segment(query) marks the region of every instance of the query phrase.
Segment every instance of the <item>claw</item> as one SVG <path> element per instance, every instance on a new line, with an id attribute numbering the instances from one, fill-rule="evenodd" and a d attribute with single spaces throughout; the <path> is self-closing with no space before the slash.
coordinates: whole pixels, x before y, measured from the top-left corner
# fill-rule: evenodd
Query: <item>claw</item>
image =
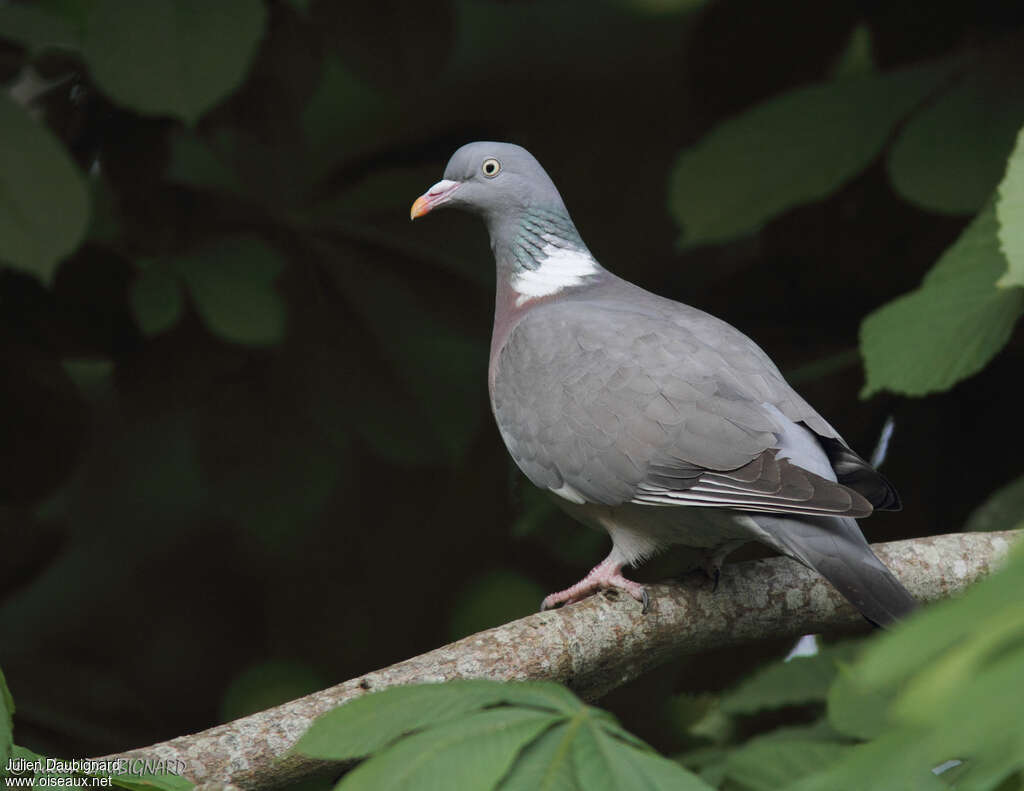
<path id="1" fill-rule="evenodd" d="M 597 566 L 581 581 L 567 589 L 547 596 L 541 604 L 542 612 L 564 604 L 570 604 L 581 600 L 603 589 L 614 589 L 623 591 L 642 604 L 643 612 L 648 612 L 650 600 L 646 589 L 638 583 L 628 580 L 621 574 L 622 564 L 609 558 Z"/>

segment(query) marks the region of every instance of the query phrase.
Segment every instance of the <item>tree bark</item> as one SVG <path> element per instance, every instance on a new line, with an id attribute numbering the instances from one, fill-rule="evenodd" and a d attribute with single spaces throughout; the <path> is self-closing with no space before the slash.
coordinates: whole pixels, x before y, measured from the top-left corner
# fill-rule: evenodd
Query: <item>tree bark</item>
<path id="1" fill-rule="evenodd" d="M 276 787 L 323 771 L 325 764 L 288 752 L 317 716 L 356 697 L 391 686 L 469 678 L 504 680 L 551 680 L 563 683 L 590 701 L 675 657 L 775 637 L 850 630 L 866 624 L 856 611 L 821 577 L 788 558 L 775 557 L 725 566 L 717 592 L 705 583 L 650 585 L 651 609 L 644 615 L 636 601 L 608 592 L 559 610 L 536 614 L 486 631 L 285 704 L 194 734 L 104 758 L 177 762 L 195 783 L 256 789 Z M 945 535 L 874 545 L 877 554 L 923 604 L 955 595 L 993 569 L 1022 531 Z"/>

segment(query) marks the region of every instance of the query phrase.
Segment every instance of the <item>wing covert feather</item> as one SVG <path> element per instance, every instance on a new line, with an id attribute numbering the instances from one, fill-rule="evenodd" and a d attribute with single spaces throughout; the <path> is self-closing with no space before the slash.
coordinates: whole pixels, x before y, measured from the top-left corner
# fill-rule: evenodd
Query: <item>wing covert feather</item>
<path id="1" fill-rule="evenodd" d="M 777 455 L 781 418 L 799 422 L 842 445 L 837 433 L 787 384 L 769 358 L 742 333 L 704 313 L 667 300 L 668 310 L 626 309 L 599 301 L 563 300 L 528 310 L 500 350 L 492 386 L 492 403 L 499 429 L 516 463 L 536 486 L 556 490 L 567 484 L 588 502 L 609 505 L 631 502 L 653 505 L 717 506 L 769 512 L 866 515 L 872 511 L 871 504 L 852 489 L 816 475 Z"/>

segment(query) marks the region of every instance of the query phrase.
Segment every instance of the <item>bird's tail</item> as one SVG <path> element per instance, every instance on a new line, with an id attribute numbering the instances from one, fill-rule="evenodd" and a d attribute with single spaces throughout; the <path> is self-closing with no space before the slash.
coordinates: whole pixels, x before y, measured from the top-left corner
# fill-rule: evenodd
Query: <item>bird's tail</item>
<path id="1" fill-rule="evenodd" d="M 869 620 L 877 626 L 886 627 L 907 616 L 918 607 L 916 600 L 873 552 L 863 536 L 855 520 L 848 517 L 813 517 L 783 518 L 758 514 L 753 517 L 777 549 L 818 572 L 827 580 Z"/>

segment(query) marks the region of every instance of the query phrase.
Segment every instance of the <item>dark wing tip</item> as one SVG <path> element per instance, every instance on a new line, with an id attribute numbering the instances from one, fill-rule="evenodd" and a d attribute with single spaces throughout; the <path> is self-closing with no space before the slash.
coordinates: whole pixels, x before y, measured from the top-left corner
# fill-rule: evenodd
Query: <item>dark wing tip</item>
<path id="1" fill-rule="evenodd" d="M 888 479 L 857 454 L 838 439 L 817 435 L 817 439 L 825 451 L 836 473 L 839 483 L 861 494 L 872 506 L 874 510 L 897 511 L 902 510 L 902 501 L 896 489 Z"/>

